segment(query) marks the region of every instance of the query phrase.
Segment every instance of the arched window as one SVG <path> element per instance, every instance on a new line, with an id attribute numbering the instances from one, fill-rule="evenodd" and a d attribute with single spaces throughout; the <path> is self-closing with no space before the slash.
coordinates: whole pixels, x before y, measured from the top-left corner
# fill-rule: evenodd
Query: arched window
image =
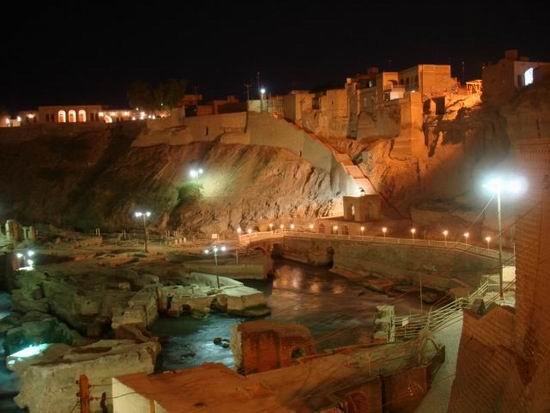
<path id="1" fill-rule="evenodd" d="M 68 113 L 68 122 L 71 123 L 76 123 L 77 119 L 76 115 L 76 111 L 74 110 L 69 110 Z"/>
<path id="2" fill-rule="evenodd" d="M 60 123 L 66 123 L 66 112 L 64 110 L 60 110 L 58 113 L 57 118 L 57 122 Z"/>
<path id="3" fill-rule="evenodd" d="M 81 110 L 78 111 L 78 122 L 82 122 L 83 123 L 87 121 L 87 118 L 86 111 L 81 109 Z"/>

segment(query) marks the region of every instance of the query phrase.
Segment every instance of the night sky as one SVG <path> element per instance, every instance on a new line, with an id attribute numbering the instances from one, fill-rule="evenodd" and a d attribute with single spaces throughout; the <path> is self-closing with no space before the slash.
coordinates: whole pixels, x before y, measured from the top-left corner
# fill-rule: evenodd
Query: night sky
<path id="1" fill-rule="evenodd" d="M 343 85 L 346 77 L 375 66 L 388 70 L 399 70 L 418 63 L 450 63 L 456 76 L 462 77 L 460 62 L 464 60 L 466 79 L 478 78 L 483 62 L 496 61 L 507 48 L 519 48 L 522 55 L 539 60 L 550 60 L 550 18 L 543 1 L 362 1 L 355 2 L 287 1 L 201 1 L 114 3 L 107 5 L 92 1 L 36 5 L 32 2 L 14 2 L 2 5 L 0 31 L 2 42 L 0 88 L 0 106 L 11 111 L 36 107 L 40 104 L 61 104 L 96 103 L 126 107 L 126 89 L 135 79 L 156 82 L 172 78 L 188 79 L 190 93 L 196 90 L 207 98 L 222 97 L 228 94 L 244 97 L 244 82 L 254 79 L 259 70 L 263 84 L 274 94 L 286 92 L 294 88 L 323 88 Z"/>

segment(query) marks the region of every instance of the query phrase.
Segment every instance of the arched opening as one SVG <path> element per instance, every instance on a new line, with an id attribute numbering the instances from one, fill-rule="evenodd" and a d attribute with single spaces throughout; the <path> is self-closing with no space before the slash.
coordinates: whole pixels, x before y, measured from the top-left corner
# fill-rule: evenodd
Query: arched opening
<path id="1" fill-rule="evenodd" d="M 345 235 L 349 235 L 349 230 L 347 225 L 343 226 L 342 230 L 342 234 Z"/>
<path id="2" fill-rule="evenodd" d="M 321 223 L 318 228 L 318 232 L 321 233 L 323 233 L 324 235 L 325 231 L 325 225 Z"/>
<path id="3" fill-rule="evenodd" d="M 305 356 L 306 354 L 305 350 L 299 347 L 292 349 L 291 356 L 292 360 L 296 360 L 300 358 Z"/>
<path id="4" fill-rule="evenodd" d="M 57 122 L 60 123 L 66 123 L 66 112 L 63 110 L 59 110 L 57 116 Z"/>
<path id="5" fill-rule="evenodd" d="M 71 123 L 76 123 L 77 119 L 76 112 L 75 110 L 69 110 L 68 113 L 68 122 Z"/>
<path id="6" fill-rule="evenodd" d="M 78 113 L 78 122 L 83 123 L 87 121 L 86 111 L 84 110 L 79 110 Z"/>

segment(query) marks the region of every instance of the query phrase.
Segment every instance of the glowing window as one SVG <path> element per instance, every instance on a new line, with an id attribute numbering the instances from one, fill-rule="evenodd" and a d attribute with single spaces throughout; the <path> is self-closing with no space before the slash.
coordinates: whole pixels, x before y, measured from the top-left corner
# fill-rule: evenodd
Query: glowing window
<path id="1" fill-rule="evenodd" d="M 532 68 L 528 68 L 524 73 L 524 86 L 529 86 L 527 85 L 533 84 L 534 80 L 534 69 Z"/>
<path id="2" fill-rule="evenodd" d="M 87 120 L 86 111 L 84 110 L 79 110 L 78 115 L 78 122 L 86 122 Z"/>
<path id="3" fill-rule="evenodd" d="M 76 115 L 76 111 L 75 110 L 71 110 L 69 111 L 68 112 L 68 122 L 71 123 L 76 123 L 77 119 Z"/>
<path id="4" fill-rule="evenodd" d="M 60 110 L 58 113 L 57 119 L 58 123 L 66 123 L 66 112 L 64 110 Z"/>

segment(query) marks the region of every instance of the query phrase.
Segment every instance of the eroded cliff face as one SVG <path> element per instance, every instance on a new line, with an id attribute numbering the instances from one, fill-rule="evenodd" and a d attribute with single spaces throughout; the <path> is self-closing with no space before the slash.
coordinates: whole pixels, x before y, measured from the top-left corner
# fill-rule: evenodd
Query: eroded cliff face
<path id="1" fill-rule="evenodd" d="M 333 196 L 328 173 L 315 168 L 286 150 L 262 146 L 226 145 L 213 142 L 175 146 L 161 145 L 139 148 L 131 147 L 131 143 L 139 133 L 139 128 L 129 125 L 88 129 L 75 128 L 3 130 L 0 136 L 0 215 L 1 219 L 16 218 L 24 222 L 41 222 L 87 230 L 97 227 L 115 231 L 136 226 L 131 215 L 136 208 L 147 208 L 154 212 L 154 225 L 161 229 L 201 230 L 205 233 L 231 231 L 240 225 L 244 228 L 259 222 L 282 217 L 308 218 L 329 213 L 333 206 Z M 206 171 L 200 179 L 190 180 L 188 173 L 191 168 L 199 165 Z"/>

